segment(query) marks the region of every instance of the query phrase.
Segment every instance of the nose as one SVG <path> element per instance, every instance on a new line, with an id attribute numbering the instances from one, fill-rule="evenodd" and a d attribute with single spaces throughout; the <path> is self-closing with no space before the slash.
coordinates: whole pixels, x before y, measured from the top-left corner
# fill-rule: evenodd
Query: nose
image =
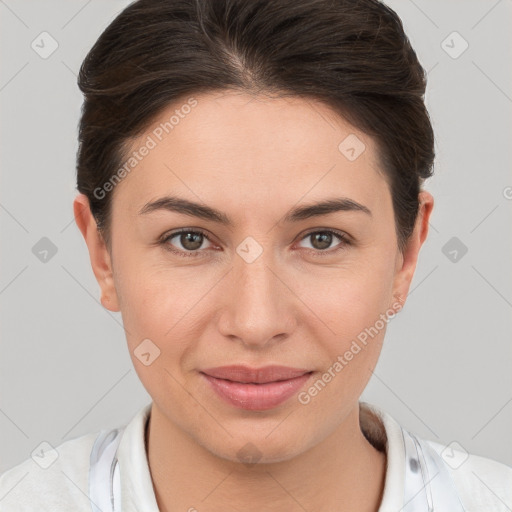
<path id="1" fill-rule="evenodd" d="M 285 273 L 275 262 L 271 256 L 271 251 L 267 249 L 252 262 L 237 256 L 234 261 L 234 267 L 230 273 L 230 277 L 224 284 L 225 301 L 223 301 L 224 309 L 219 321 L 219 327 L 223 335 L 238 340 L 248 347 L 254 348 L 265 347 L 288 338 L 296 326 L 296 320 L 294 304 L 297 300 L 289 286 Z"/>

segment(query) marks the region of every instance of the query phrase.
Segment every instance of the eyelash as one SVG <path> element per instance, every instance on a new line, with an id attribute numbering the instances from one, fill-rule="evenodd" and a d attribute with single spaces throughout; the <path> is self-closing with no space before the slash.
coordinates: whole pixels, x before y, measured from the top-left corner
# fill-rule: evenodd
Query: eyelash
<path id="1" fill-rule="evenodd" d="M 173 249 L 168 242 L 173 238 L 182 233 L 191 233 L 203 235 L 207 240 L 211 242 L 210 238 L 205 231 L 197 228 L 191 229 L 183 228 L 164 235 L 159 242 L 167 250 L 182 257 L 198 257 L 202 251 L 198 250 L 194 251 L 185 251 Z M 323 230 L 316 230 L 306 233 L 301 239 L 301 241 L 311 235 L 320 233 L 324 234 L 327 233 L 335 236 L 341 240 L 339 246 L 328 250 L 321 250 L 309 249 L 309 251 L 313 251 L 313 255 L 321 257 L 326 255 L 330 255 L 346 248 L 346 246 L 351 245 L 351 242 L 344 233 L 329 229 Z"/>

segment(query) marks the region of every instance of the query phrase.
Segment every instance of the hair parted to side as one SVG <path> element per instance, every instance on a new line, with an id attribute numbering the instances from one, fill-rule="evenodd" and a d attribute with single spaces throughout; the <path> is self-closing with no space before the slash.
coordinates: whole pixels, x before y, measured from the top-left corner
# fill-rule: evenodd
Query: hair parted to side
<path id="1" fill-rule="evenodd" d="M 85 96 L 79 126 L 79 148 L 77 154 L 77 190 L 88 197 L 92 212 L 107 246 L 111 248 L 110 222 L 113 190 L 98 198 L 94 191 L 103 186 L 126 161 L 126 150 L 131 140 L 142 134 L 165 108 L 181 99 L 204 92 L 234 90 L 263 95 L 301 97 L 320 100 L 358 129 L 375 139 L 384 175 L 390 185 L 399 250 L 403 251 L 414 227 L 419 208 L 418 197 L 424 179 L 432 175 L 434 156 L 434 134 L 424 100 L 426 75 L 396 13 L 378 0 L 138 0 L 126 7 L 103 32 L 82 63 L 77 83 Z"/>

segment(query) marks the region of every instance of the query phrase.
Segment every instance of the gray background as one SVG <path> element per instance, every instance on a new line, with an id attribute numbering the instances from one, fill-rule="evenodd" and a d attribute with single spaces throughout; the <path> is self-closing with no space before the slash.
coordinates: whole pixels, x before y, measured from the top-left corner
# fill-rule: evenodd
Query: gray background
<path id="1" fill-rule="evenodd" d="M 437 158 L 434 176 L 425 186 L 436 198 L 429 237 L 424 245 L 405 310 L 389 325 L 381 360 L 362 398 L 383 408 L 404 426 L 422 437 L 446 444 L 455 440 L 467 451 L 512 464 L 511 310 L 512 306 L 511 263 L 512 177 L 510 173 L 512 129 L 511 38 L 512 1 L 394 0 L 387 3 L 397 11 L 429 77 L 426 100 L 435 129 Z M 126 423 L 150 398 L 137 377 L 128 354 L 120 314 L 112 314 L 99 304 L 99 288 L 91 270 L 87 248 L 73 220 L 72 203 L 75 194 L 75 153 L 81 95 L 76 85 L 76 73 L 89 48 L 107 25 L 129 2 L 120 0 L 58 1 L 1 0 L 1 71 L 0 82 L 2 161 L 0 196 L 0 272 L 1 332 L 0 361 L 0 473 L 25 459 L 43 439 L 54 446 L 77 436 Z M 30 47 L 43 30 L 49 32 L 60 46 L 45 60 Z M 43 236 L 52 241 L 58 251 L 43 263 L 32 250 Z M 446 38 L 456 30 L 470 45 L 457 59 L 452 56 L 462 48 L 460 39 Z M 457 261 L 450 260 L 453 247 L 459 252 Z M 468 248 L 462 257 L 461 244 Z"/>

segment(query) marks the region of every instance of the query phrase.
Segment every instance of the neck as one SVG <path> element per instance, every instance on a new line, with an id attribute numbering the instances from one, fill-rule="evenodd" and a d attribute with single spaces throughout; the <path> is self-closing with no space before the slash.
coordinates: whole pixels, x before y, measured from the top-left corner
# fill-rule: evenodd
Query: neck
<path id="1" fill-rule="evenodd" d="M 355 407 L 338 429 L 314 447 L 291 459 L 279 462 L 259 464 L 245 464 L 220 458 L 195 442 L 188 434 L 169 421 L 153 402 L 146 432 L 146 449 L 157 502 L 161 512 L 193 511 L 212 512 L 235 510 L 264 510 L 270 512 L 286 510 L 294 511 L 313 510 L 321 512 L 336 510 L 357 510 L 361 512 L 377 512 L 382 499 L 386 470 L 386 455 L 382 448 L 382 436 L 374 443 L 378 449 L 367 440 L 379 432 L 370 429 L 363 434 L 360 427 L 359 407 Z M 379 419 L 364 412 L 360 420 L 366 423 Z"/>

